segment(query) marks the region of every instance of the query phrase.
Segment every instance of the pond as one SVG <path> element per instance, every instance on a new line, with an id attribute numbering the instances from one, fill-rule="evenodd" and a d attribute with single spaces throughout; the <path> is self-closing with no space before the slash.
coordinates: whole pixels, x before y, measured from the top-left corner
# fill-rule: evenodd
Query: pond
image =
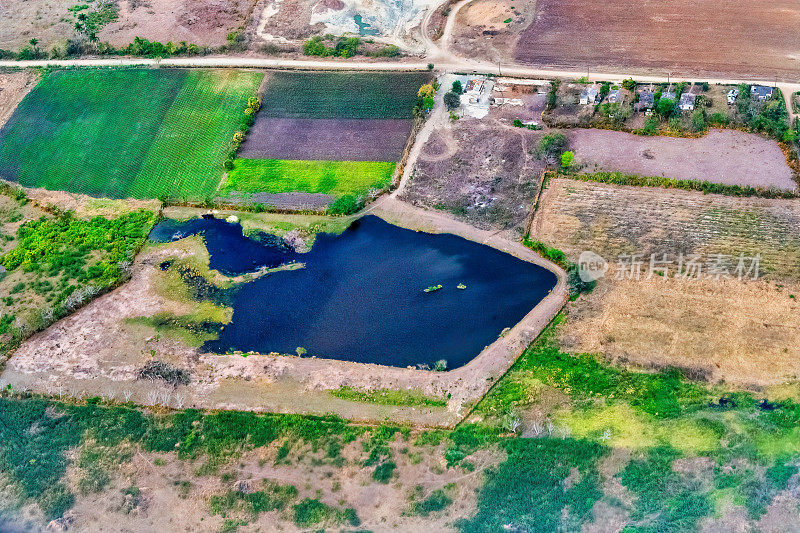
<path id="1" fill-rule="evenodd" d="M 196 220 L 185 223 L 169 222 L 169 228 L 155 227 L 155 237 L 203 231 L 213 266 L 222 262 L 229 268 L 237 265 L 240 270 L 228 270 L 229 275 L 255 270 L 263 258 L 282 256 L 285 261 L 302 261 L 306 268 L 273 273 L 239 285 L 229 298 L 233 309 L 233 318 L 216 339 L 205 344 L 204 349 L 217 353 L 239 350 L 244 351 L 294 353 L 302 347 L 308 356 L 399 366 L 433 365 L 445 359 L 448 369 L 459 367 L 476 357 L 484 347 L 495 341 L 503 330 L 516 324 L 555 286 L 557 279 L 553 272 L 489 247 L 449 234 L 429 234 L 400 228 L 371 215 L 357 220 L 342 235 L 320 234 L 308 254 L 293 254 L 242 236 L 241 226 L 222 221 Z M 426 288 L 440 285 L 439 289 L 425 293 Z"/>

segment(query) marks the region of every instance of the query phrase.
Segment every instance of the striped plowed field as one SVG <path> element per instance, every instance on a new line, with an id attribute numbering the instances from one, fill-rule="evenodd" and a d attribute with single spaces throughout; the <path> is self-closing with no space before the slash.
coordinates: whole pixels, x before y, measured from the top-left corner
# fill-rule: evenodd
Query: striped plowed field
<path id="1" fill-rule="evenodd" d="M 729 257 L 724 261 L 733 272 L 740 254 L 750 257 L 761 254 L 760 271 L 763 276 L 773 279 L 800 279 L 800 203 L 796 200 L 779 200 L 759 198 L 740 198 L 669 189 L 619 186 L 565 179 L 551 180 L 542 196 L 532 229 L 532 237 L 563 250 L 575 261 L 583 250 L 594 251 L 613 263 L 623 254 L 641 254 L 647 262 L 652 254 L 667 254 L 671 260 L 680 254 L 700 254 L 704 259 L 720 253 Z"/>

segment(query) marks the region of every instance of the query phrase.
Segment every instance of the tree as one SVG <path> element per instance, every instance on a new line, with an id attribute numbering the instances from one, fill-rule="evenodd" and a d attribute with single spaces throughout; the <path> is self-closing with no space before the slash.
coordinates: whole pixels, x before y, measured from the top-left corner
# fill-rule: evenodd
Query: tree
<path id="1" fill-rule="evenodd" d="M 565 151 L 561 156 L 561 161 L 562 167 L 567 168 L 569 168 L 572 164 L 574 160 L 574 153 L 571 151 Z"/>
<path id="2" fill-rule="evenodd" d="M 669 118 L 672 114 L 674 110 L 674 101 L 668 98 L 660 98 L 656 106 L 656 110 L 662 117 Z"/>
<path id="3" fill-rule="evenodd" d="M 623 88 L 624 88 L 631 91 L 635 89 L 636 85 L 636 83 L 632 78 L 628 78 L 628 79 L 623 80 L 622 84 Z"/>
<path id="4" fill-rule="evenodd" d="M 460 99 L 459 94 L 453 91 L 449 91 L 444 96 L 444 102 L 448 110 L 452 111 L 456 109 L 460 106 Z"/>
<path id="5" fill-rule="evenodd" d="M 461 83 L 460 80 L 455 80 L 452 85 L 452 89 L 451 90 L 453 93 L 460 94 L 463 92 L 463 88 Z"/>
<path id="6" fill-rule="evenodd" d="M 428 97 L 432 98 L 435 94 L 436 90 L 432 84 L 425 84 L 420 87 L 418 92 L 418 96 L 422 98 L 426 98 Z"/>

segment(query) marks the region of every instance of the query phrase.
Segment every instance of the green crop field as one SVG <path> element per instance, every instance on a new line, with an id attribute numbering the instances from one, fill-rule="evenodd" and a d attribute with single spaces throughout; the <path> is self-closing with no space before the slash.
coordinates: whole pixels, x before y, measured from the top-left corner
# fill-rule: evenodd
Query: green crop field
<path id="1" fill-rule="evenodd" d="M 279 72 L 271 76 L 263 97 L 262 115 L 274 117 L 299 118 L 389 118 L 397 119 L 411 118 L 419 87 L 430 81 L 431 77 L 428 73 L 334 73 Z"/>
<path id="2" fill-rule="evenodd" d="M 234 168 L 230 171 L 222 192 L 226 194 L 234 191 L 244 193 L 279 193 L 296 191 L 312 193 L 325 193 L 340 197 L 346 195 L 359 196 L 374 188 L 381 189 L 390 183 L 396 164 L 392 162 L 315 161 L 281 160 L 269 159 L 263 160 L 237 159 Z"/>
<path id="3" fill-rule="evenodd" d="M 48 74 L 23 101 L 0 133 L 0 176 L 27 186 L 83 193 L 95 196 L 151 198 L 163 196 L 205 198 L 214 194 L 223 175 L 223 164 L 230 140 L 237 129 L 248 98 L 255 95 L 264 74 L 232 70 L 198 71 L 156 69 L 101 70 L 62 71 Z"/>

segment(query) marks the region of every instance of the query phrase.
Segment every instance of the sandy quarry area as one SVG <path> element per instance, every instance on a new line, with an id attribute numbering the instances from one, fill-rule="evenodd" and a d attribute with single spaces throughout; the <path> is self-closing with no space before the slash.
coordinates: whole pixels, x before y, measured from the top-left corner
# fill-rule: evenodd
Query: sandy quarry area
<path id="1" fill-rule="evenodd" d="M 659 136 L 644 136 L 607 130 L 591 129 L 578 129 L 569 132 L 570 149 L 576 153 L 576 162 L 586 166 L 586 170 L 607 170 L 647 176 L 664 176 L 669 178 L 702 180 L 723 184 L 796 190 L 798 186 L 793 172 L 786 162 L 785 156 L 776 142 L 758 135 L 734 130 L 711 129 L 707 135 L 699 138 L 679 138 Z"/>
<path id="2" fill-rule="evenodd" d="M 14 71 L 12 72 L 0 72 L 0 128 L 4 125 L 25 95 L 34 87 L 37 81 L 37 77 L 32 71 Z"/>
<path id="3" fill-rule="evenodd" d="M 778 76 L 796 80 L 800 53 L 797 36 L 800 25 L 800 5 L 794 0 L 777 0 L 773 2 L 742 2 L 738 0 L 665 0 L 634 3 L 624 2 L 599 2 L 591 0 L 537 0 L 535 21 L 522 35 L 514 55 L 516 59 L 526 63 L 547 66 L 642 68 L 708 74 L 736 73 L 745 76 Z"/>
<path id="4" fill-rule="evenodd" d="M 477 0 L 462 7 L 456 15 L 450 46 L 454 52 L 461 56 L 479 58 L 497 62 L 509 60 L 521 35 L 534 19 L 536 2 L 532 0 Z"/>
<path id="5" fill-rule="evenodd" d="M 493 232 L 477 230 L 440 213 L 429 214 L 399 202 L 386 202 L 373 212 L 398 225 L 429 231 L 446 231 L 493 246 L 558 272 L 559 284 L 523 320 L 465 366 L 446 373 L 281 355 L 229 355 L 203 354 L 171 337 L 157 335 L 149 325 L 133 324 L 127 319 L 165 312 L 180 315 L 192 311 L 184 304 L 164 297 L 154 286 L 160 263 L 166 259 L 197 253 L 198 239 L 185 239 L 169 245 L 153 247 L 137 259 L 132 280 L 25 342 L 10 359 L 0 379 L 0 385 L 58 395 L 122 397 L 144 405 L 320 414 L 331 413 L 356 421 L 392 420 L 426 426 L 453 426 L 506 370 L 560 309 L 567 295 L 562 272 L 517 242 L 507 240 Z M 405 407 L 355 402 L 333 398 L 328 391 L 344 386 L 367 390 L 382 389 L 416 390 L 433 397 L 448 397 L 447 407 Z M 191 384 L 176 389 L 161 382 L 138 379 L 138 370 L 152 358 L 189 369 L 193 376 Z"/>
<path id="6" fill-rule="evenodd" d="M 800 333 L 800 283 L 777 285 L 767 282 L 741 282 L 737 280 L 685 280 L 657 277 L 650 280 L 603 280 L 593 292 L 570 304 L 569 318 L 562 330 L 562 346 L 573 352 L 602 354 L 615 360 L 653 367 L 675 366 L 690 369 L 715 381 L 722 380 L 739 385 L 773 385 L 800 379 L 800 347 L 797 342 Z"/>

